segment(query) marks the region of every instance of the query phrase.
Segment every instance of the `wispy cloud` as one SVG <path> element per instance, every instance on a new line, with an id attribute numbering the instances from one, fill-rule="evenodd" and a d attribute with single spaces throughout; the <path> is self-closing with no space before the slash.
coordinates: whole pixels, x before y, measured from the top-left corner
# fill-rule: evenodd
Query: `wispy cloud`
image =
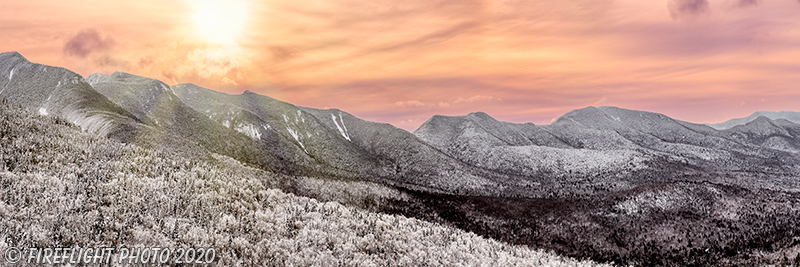
<path id="1" fill-rule="evenodd" d="M 502 99 L 497 97 L 481 95 L 475 95 L 468 98 L 460 97 L 451 101 L 425 102 L 417 100 L 401 101 L 396 102 L 394 106 L 403 107 L 437 107 L 444 108 L 449 107 L 453 105 L 464 104 L 469 104 L 479 102 L 491 102 L 502 101 Z"/>
<path id="2" fill-rule="evenodd" d="M 411 100 L 409 101 L 399 101 L 395 103 L 396 106 L 401 107 L 415 107 L 428 106 L 432 106 L 432 104 L 427 104 L 417 100 Z"/>
<path id="3" fill-rule="evenodd" d="M 502 101 L 502 99 L 491 96 L 481 95 L 476 95 L 466 98 L 464 98 L 460 97 L 454 101 L 452 102 L 455 103 L 471 103 L 485 101 Z"/>

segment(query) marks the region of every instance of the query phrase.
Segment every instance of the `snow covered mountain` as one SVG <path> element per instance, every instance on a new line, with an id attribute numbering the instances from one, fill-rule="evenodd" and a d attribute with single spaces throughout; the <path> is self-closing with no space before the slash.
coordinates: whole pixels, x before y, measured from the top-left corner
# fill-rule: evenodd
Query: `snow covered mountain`
<path id="1" fill-rule="evenodd" d="M 11 103 L 23 106 L 43 115 L 54 115 L 80 126 L 90 132 L 105 136 L 117 134 L 118 132 L 130 130 L 139 121 L 125 110 L 116 105 L 97 92 L 79 75 L 67 69 L 31 63 L 17 52 L 5 52 L 0 55 L 0 98 Z"/>
<path id="2" fill-rule="evenodd" d="M 800 123 L 800 112 L 788 111 L 781 111 L 777 112 L 773 111 L 759 111 L 754 113 L 747 117 L 741 118 L 735 118 L 721 123 L 713 124 L 706 124 L 712 127 L 721 130 L 729 129 L 739 125 L 743 125 L 755 120 L 762 116 L 770 119 L 775 120 L 784 119 L 796 123 Z"/>
<path id="3" fill-rule="evenodd" d="M 178 205 L 193 205 L 217 217 L 219 205 L 242 212 L 236 205 L 246 202 L 249 208 L 273 206 L 275 197 L 250 198 L 259 183 L 297 195 L 333 201 L 373 211 L 408 216 L 454 227 L 515 244 L 525 244 L 571 256 L 624 265 L 659 266 L 725 263 L 760 266 L 772 262 L 768 253 L 797 256 L 800 213 L 800 124 L 787 113 L 757 116 L 723 129 L 676 120 L 662 114 L 611 107 L 587 107 L 566 113 L 549 125 L 520 124 L 498 121 L 482 111 L 461 116 L 433 116 L 412 134 L 385 123 L 368 122 L 341 110 L 300 107 L 248 91 L 235 96 L 189 84 L 170 86 L 157 80 L 120 72 L 82 77 L 66 69 L 34 64 L 14 52 L 0 54 L 0 110 L 8 116 L 0 116 L 0 174 L 15 172 L 4 185 L 19 184 L 7 192 L 38 191 L 16 176 L 39 177 L 30 171 L 44 172 L 58 165 L 62 173 L 48 175 L 47 185 L 72 180 L 84 186 L 87 175 L 115 183 L 107 187 L 113 195 L 131 191 L 118 189 L 130 185 L 153 185 L 155 190 L 135 189 L 135 194 L 163 193 Z M 78 133 L 69 121 L 98 138 L 125 147 L 130 153 L 95 146 L 96 141 L 72 143 L 62 133 Z M 296 221 L 300 209 L 317 215 L 316 204 L 284 209 Z M 280 223 L 274 227 L 294 234 L 297 224 Z M 125 208 L 131 213 L 124 221 L 134 228 L 142 222 L 127 219 L 142 211 Z M 221 202 L 196 189 L 231 196 Z M 218 165 L 235 164 L 237 172 L 219 172 Z M 263 219 L 249 218 L 242 225 L 258 225 Z M 182 208 L 161 209 L 153 212 L 183 212 Z M 17 127 L 29 133 L 41 131 L 50 135 L 21 134 Z M 225 227 L 233 216 L 228 216 L 217 225 Z M 136 197 L 158 202 L 165 197 Z M 173 178 L 182 176 L 192 182 L 179 182 Z M 87 153 L 85 147 L 95 147 L 95 153 Z M 21 106 L 31 111 L 19 112 L 15 106 Z M 192 194 L 174 194 L 183 189 Z M 83 165 L 81 171 L 68 166 Z"/>
<path id="4" fill-rule="evenodd" d="M 798 125 L 787 120 L 773 121 L 764 117 L 747 124 L 723 131 L 716 130 L 710 127 L 676 120 L 661 114 L 610 107 L 588 107 L 566 113 L 550 125 L 516 124 L 498 121 L 483 113 L 473 113 L 458 117 L 434 116 L 414 132 L 416 136 L 449 155 L 470 164 L 502 173 L 536 178 L 536 183 L 555 187 L 566 186 L 579 193 L 626 189 L 658 180 L 675 181 L 697 174 L 696 170 L 750 172 L 759 170 L 766 165 L 798 166 Z"/>
<path id="5" fill-rule="evenodd" d="M 116 136 L 123 141 L 165 147 L 184 142 L 270 170 L 282 173 L 314 175 L 369 181 L 433 192 L 493 196 L 544 196 L 556 192 L 581 195 L 627 189 L 656 180 L 672 181 L 696 174 L 698 168 L 720 171 L 753 171 L 764 166 L 789 166 L 784 173 L 798 165 L 798 125 L 788 120 L 771 120 L 762 116 L 744 125 L 721 131 L 708 126 L 679 121 L 660 114 L 609 107 L 589 107 L 568 112 L 549 125 L 517 124 L 497 121 L 487 114 L 479 112 L 459 117 L 434 116 L 412 134 L 388 124 L 369 122 L 337 109 L 324 110 L 301 107 L 247 91 L 239 95 L 230 95 L 188 84 L 170 86 L 157 80 L 120 72 L 109 75 L 93 74 L 84 79 L 69 70 L 30 63 L 17 53 L 3 53 L 0 70 L 7 80 L 0 95 L 13 103 L 18 103 L 42 113 L 61 116 L 89 130 Z"/>
<path id="6" fill-rule="evenodd" d="M 85 78 L 65 69 L 30 63 L 17 53 L 3 53 L 1 60 L 6 81 L 0 95 L 10 103 L 22 105 L 42 114 L 60 116 L 88 130 L 106 136 L 113 135 L 119 140 L 162 149 L 206 149 L 265 169 L 288 174 L 299 174 L 371 181 L 431 191 L 471 194 L 503 194 L 508 176 L 474 167 L 452 158 L 426 144 L 410 133 L 387 124 L 367 122 L 339 110 L 321 110 L 299 107 L 267 97 L 248 92 L 235 96 L 223 94 L 191 85 L 178 85 L 174 88 L 156 80 L 120 72 L 109 75 L 95 74 Z"/>
<path id="7" fill-rule="evenodd" d="M 761 116 L 745 124 L 732 127 L 723 131 L 726 134 L 732 139 L 770 149 L 778 150 L 792 153 L 796 153 L 800 152 L 800 124 L 784 119 L 778 119 L 774 120 L 763 116 Z"/>
<path id="8" fill-rule="evenodd" d="M 216 153 L 233 157 L 244 162 L 263 167 L 268 166 L 275 170 L 291 173 L 295 172 L 294 164 L 300 160 L 283 157 L 279 154 L 271 153 L 263 153 L 263 147 L 245 134 L 234 130 L 212 120 L 182 102 L 171 87 L 160 81 L 148 78 L 120 72 L 116 72 L 110 75 L 96 74 L 89 75 L 86 79 L 89 84 L 106 97 L 132 114 L 137 119 L 146 124 L 128 133 L 128 141 L 138 143 L 147 143 L 154 146 L 171 147 L 176 142 L 189 142 Z"/>
<path id="9" fill-rule="evenodd" d="M 337 109 L 323 110 L 301 107 L 247 91 L 239 95 L 230 95 L 188 84 L 172 86 L 177 95 L 183 102 L 221 124 L 246 134 L 268 147 L 269 153 L 276 153 L 301 160 L 303 165 L 316 171 L 333 174 L 345 178 L 354 178 L 440 192 L 459 192 L 467 194 L 501 194 L 508 176 L 487 171 L 464 163 L 440 152 L 406 131 L 384 123 L 369 122 Z"/>
<path id="10" fill-rule="evenodd" d="M 126 247 L 156 246 L 163 248 L 202 246 L 214 248 L 213 266 L 398 266 L 414 266 L 422 264 L 433 266 L 610 266 L 563 257 L 531 247 L 507 244 L 453 227 L 401 216 L 392 215 L 296 195 L 275 186 L 287 180 L 302 183 L 303 180 L 250 167 L 228 157 L 215 155 L 212 160 L 186 158 L 179 154 L 149 149 L 133 144 L 125 144 L 76 129 L 62 120 L 0 102 L 0 226 L 0 251 L 26 246 L 89 247 L 104 244 Z M 341 181 L 307 190 L 311 192 L 353 190 L 356 183 Z M 391 195 L 397 195 L 396 190 L 382 189 Z M 108 265 L 120 263 L 115 256 Z M 2 266 L 15 265 L 3 261 Z"/>

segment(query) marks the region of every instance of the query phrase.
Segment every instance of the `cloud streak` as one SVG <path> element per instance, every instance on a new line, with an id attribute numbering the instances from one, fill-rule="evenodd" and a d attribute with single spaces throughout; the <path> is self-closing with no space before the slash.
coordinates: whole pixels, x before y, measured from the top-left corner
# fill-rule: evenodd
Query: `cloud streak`
<path id="1" fill-rule="evenodd" d="M 452 105 L 466 104 L 470 104 L 478 102 L 484 102 L 501 101 L 503 99 L 492 96 L 479 95 L 475 95 L 468 98 L 460 97 L 451 101 L 424 102 L 418 100 L 400 101 L 395 102 L 395 106 L 400 107 L 437 107 L 444 108 L 449 107 Z"/>

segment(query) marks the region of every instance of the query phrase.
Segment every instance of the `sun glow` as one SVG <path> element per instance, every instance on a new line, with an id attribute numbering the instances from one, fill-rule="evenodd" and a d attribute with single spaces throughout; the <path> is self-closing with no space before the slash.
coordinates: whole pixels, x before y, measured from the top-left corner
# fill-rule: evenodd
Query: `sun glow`
<path id="1" fill-rule="evenodd" d="M 236 41 L 240 34 L 244 25 L 246 14 L 246 6 L 243 0 L 200 0 L 191 2 L 194 8 L 193 19 L 199 33 L 207 41 L 213 43 L 231 43 Z"/>

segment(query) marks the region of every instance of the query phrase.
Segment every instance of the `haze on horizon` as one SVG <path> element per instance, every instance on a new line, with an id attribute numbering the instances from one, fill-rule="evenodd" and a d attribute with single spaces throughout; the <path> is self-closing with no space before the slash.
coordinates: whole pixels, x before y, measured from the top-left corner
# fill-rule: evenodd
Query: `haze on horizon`
<path id="1" fill-rule="evenodd" d="M 192 83 L 211 89 L 236 94 L 248 90 L 299 105 L 320 108 L 338 108 L 368 120 L 384 122 L 412 131 L 432 115 L 461 115 L 481 110 L 502 121 L 546 123 L 570 110 L 591 105 L 608 105 L 663 113 L 677 119 L 698 122 L 719 122 L 761 110 L 800 110 L 800 10 L 799 0 L 670 0 L 648 1 L 618 0 L 608 1 L 428 0 L 337 0 L 296 2 L 284 0 L 254 1 L 246 0 L 86 1 L 5 1 L 0 4 L 0 51 L 18 51 L 32 62 L 65 67 L 85 76 L 96 72 L 107 73 L 122 71 L 161 80 L 169 84 Z"/>

